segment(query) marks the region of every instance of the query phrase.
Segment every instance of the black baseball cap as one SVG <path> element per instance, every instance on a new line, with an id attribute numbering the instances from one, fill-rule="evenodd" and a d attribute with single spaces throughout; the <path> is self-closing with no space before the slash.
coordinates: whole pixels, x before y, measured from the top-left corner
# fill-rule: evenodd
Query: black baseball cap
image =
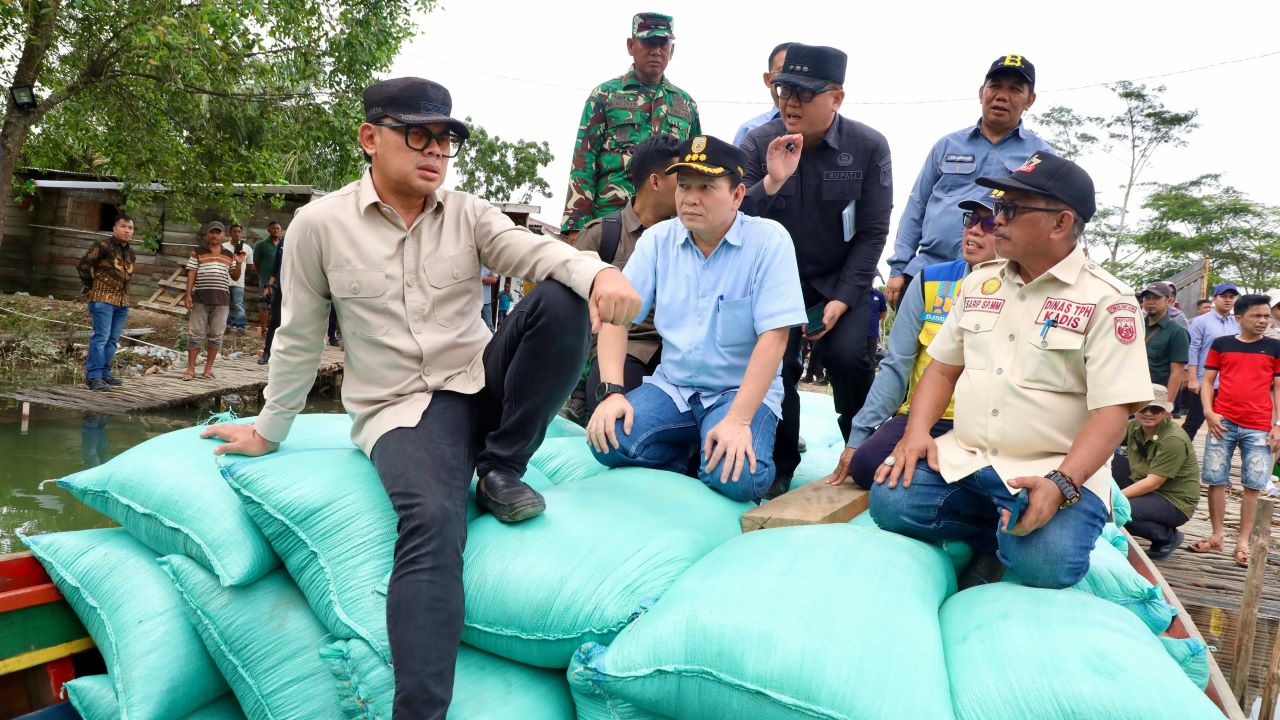
<path id="1" fill-rule="evenodd" d="M 1085 222 L 1089 221 L 1096 210 L 1094 183 L 1086 171 L 1074 162 L 1046 152 L 1041 151 L 1034 154 L 1009 177 L 981 177 L 976 180 L 977 185 L 1008 191 L 1020 190 L 1053 197 L 1067 204 Z"/>
<path id="2" fill-rule="evenodd" d="M 366 121 L 371 122 L 386 117 L 408 124 L 421 125 L 439 123 L 444 123 L 463 140 L 469 137 L 469 130 L 465 124 L 450 116 L 452 105 L 451 95 L 445 87 L 432 81 L 416 77 L 402 77 L 377 82 L 363 90 L 363 102 Z"/>
<path id="3" fill-rule="evenodd" d="M 666 174 L 672 174 L 684 170 L 689 170 L 705 175 L 716 177 L 735 175 L 741 178 L 746 161 L 746 154 L 736 146 L 712 136 L 700 135 L 687 139 L 680 144 L 677 154 L 677 161 L 666 168 Z"/>
<path id="4" fill-rule="evenodd" d="M 996 59 L 991 65 L 984 79 L 988 79 L 994 75 L 1001 74 L 1014 74 L 1026 80 L 1033 90 L 1035 86 L 1035 69 L 1033 64 L 1022 55 L 1005 55 Z"/>
<path id="5" fill-rule="evenodd" d="M 1003 197 L 1005 191 L 998 189 L 993 189 L 981 199 L 967 199 L 958 203 L 958 208 L 971 211 L 981 209 L 985 209 L 994 213 L 994 204 Z"/>
<path id="6" fill-rule="evenodd" d="M 844 84 L 847 64 L 847 54 L 833 47 L 821 46 L 810 46 L 794 42 L 787 50 L 781 72 L 772 81 L 774 85 L 786 84 L 813 91 L 820 91 L 830 83 Z"/>

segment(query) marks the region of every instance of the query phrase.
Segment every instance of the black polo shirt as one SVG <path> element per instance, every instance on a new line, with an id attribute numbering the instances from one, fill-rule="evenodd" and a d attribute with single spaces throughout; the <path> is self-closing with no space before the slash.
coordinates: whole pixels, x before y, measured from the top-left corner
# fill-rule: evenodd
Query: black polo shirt
<path id="1" fill-rule="evenodd" d="M 797 171 L 772 198 L 765 193 L 762 179 L 767 175 L 766 156 L 770 141 L 787 133 L 782 119 L 773 120 L 751 131 L 741 145 L 748 157 L 743 181 L 749 186 L 741 209 L 744 213 L 776 220 L 786 228 L 795 244 L 800 277 L 805 290 L 815 290 L 827 300 L 840 300 L 855 308 L 866 300 L 889 229 L 892 200 L 891 158 L 888 143 L 882 134 L 868 126 L 838 115 L 817 148 L 804 148 Z M 854 232 L 846 243 L 843 213 L 853 202 Z"/>

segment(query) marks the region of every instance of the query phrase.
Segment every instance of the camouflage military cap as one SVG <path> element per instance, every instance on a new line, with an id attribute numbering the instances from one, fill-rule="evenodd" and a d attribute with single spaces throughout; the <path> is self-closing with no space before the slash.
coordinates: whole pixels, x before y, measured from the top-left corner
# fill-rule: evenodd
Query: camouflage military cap
<path id="1" fill-rule="evenodd" d="M 673 20 L 672 16 L 656 13 L 645 12 L 636 14 L 633 18 L 632 25 L 632 37 L 636 39 L 642 39 L 654 37 L 665 37 L 674 39 Z"/>

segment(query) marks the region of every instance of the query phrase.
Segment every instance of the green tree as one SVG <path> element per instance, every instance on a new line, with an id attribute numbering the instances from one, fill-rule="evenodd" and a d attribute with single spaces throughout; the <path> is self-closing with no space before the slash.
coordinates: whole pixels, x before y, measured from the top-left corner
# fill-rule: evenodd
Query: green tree
<path id="1" fill-rule="evenodd" d="M 1086 154 L 1099 143 L 1100 137 L 1095 129 L 1105 122 L 1103 118 L 1091 116 L 1081 116 L 1071 108 L 1064 106 L 1054 106 L 1045 112 L 1036 116 L 1035 121 L 1043 126 L 1040 133 L 1054 149 L 1057 155 L 1073 161 Z"/>
<path id="2" fill-rule="evenodd" d="M 0 139 L 0 228 L 9 203 L 14 168 L 21 162 L 120 177 L 131 209 L 149 203 L 148 183 L 169 185 L 169 213 L 188 216 L 192 207 L 244 208 L 259 199 L 232 186 L 237 183 L 301 183 L 334 188 L 358 174 L 361 158 L 354 136 L 362 88 L 389 65 L 412 32 L 411 13 L 432 10 L 435 0 L 141 0 L 0 0 L 0 85 L 35 87 L 38 103 L 25 109 L 6 96 Z"/>
<path id="3" fill-rule="evenodd" d="M 1142 206 L 1152 214 L 1132 240 L 1153 259 L 1145 267 L 1144 277 L 1167 277 L 1201 257 L 1208 257 L 1213 274 L 1228 279 L 1249 291 L 1260 292 L 1280 285 L 1280 208 L 1252 201 L 1234 187 L 1222 185 L 1220 175 L 1208 174 L 1182 183 L 1156 185 Z"/>
<path id="4" fill-rule="evenodd" d="M 529 203 L 535 193 L 545 196 L 550 195 L 550 185 L 540 175 L 542 169 L 555 159 L 547 142 L 535 142 L 521 139 L 509 142 L 496 135 L 491 135 L 482 127 L 474 123 L 470 116 L 464 120 L 471 130 L 470 137 L 464 144 L 456 163 L 456 168 L 461 180 L 457 189 L 494 202 L 508 202 Z"/>

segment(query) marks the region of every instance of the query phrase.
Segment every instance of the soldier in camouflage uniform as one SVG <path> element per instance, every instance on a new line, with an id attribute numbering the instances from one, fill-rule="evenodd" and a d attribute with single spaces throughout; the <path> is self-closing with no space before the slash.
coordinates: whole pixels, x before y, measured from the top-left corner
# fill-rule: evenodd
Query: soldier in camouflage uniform
<path id="1" fill-rule="evenodd" d="M 639 13 L 632 18 L 632 37 L 627 40 L 627 48 L 634 61 L 632 68 L 623 76 L 607 81 L 593 90 L 584 107 L 573 155 L 567 201 L 561 229 L 572 238 L 589 221 L 625 206 L 633 190 L 626 173 L 632 147 L 654 133 L 683 139 L 701 133 L 696 104 L 688 94 L 670 83 L 664 73 L 674 51 L 672 17 L 655 13 Z"/>

